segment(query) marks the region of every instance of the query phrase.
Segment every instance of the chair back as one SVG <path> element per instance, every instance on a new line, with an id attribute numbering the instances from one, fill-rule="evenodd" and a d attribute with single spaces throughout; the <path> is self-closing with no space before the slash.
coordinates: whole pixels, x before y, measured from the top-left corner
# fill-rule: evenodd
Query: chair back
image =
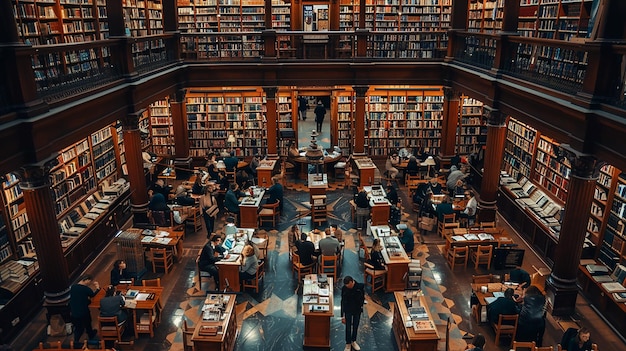
<path id="1" fill-rule="evenodd" d="M 495 342 L 497 348 L 500 344 L 500 339 L 501 335 L 510 335 L 511 339 L 510 346 L 514 345 L 513 344 L 517 329 L 518 323 L 518 319 L 519 315 L 504 315 L 499 315 L 498 323 L 492 325 L 496 333 Z"/>
<path id="2" fill-rule="evenodd" d="M 38 350 L 51 349 L 62 349 L 62 345 L 60 340 L 55 343 L 52 342 L 48 344 L 50 346 L 48 347 L 44 347 L 44 343 L 40 341 L 38 346 L 39 346 Z"/>
<path id="3" fill-rule="evenodd" d="M 142 280 L 142 285 L 145 287 L 161 287 L 161 283 L 160 278 L 155 278 L 157 279 L 146 279 Z"/>
<path id="4" fill-rule="evenodd" d="M 321 255 L 320 268 L 320 272 L 318 273 L 322 273 L 333 277 L 333 280 L 336 280 L 337 274 L 337 270 L 338 256 L 336 255 L 328 255 L 330 256 Z"/>
<path id="5" fill-rule="evenodd" d="M 443 217 L 443 223 L 454 223 L 456 220 L 456 214 L 452 213 L 453 214 L 444 214 Z"/>
<path id="6" fill-rule="evenodd" d="M 128 341 L 115 341 L 115 350 L 124 351 L 134 351 L 134 341 L 132 340 Z"/>
<path id="7" fill-rule="evenodd" d="M 358 234 L 359 244 L 359 248 L 363 250 L 364 252 L 364 260 L 367 261 L 371 258 L 370 257 L 369 248 L 368 248 L 366 243 L 362 236 L 362 234 L 359 230 Z"/>
<path id="8" fill-rule="evenodd" d="M 448 262 L 452 270 L 453 270 L 456 264 L 461 264 L 462 262 L 464 268 L 466 268 L 469 255 L 469 250 L 467 246 L 455 246 L 450 248 L 447 256 Z"/>
<path id="9" fill-rule="evenodd" d="M 123 331 L 123 325 L 118 324 L 117 316 L 107 317 L 99 316 L 98 319 L 99 331 L 99 335 L 102 340 L 110 340 L 117 341 L 121 340 L 121 335 Z"/>
<path id="10" fill-rule="evenodd" d="M 513 341 L 513 343 L 512 350 L 519 351 L 534 351 L 535 347 L 535 342 L 533 341 L 529 342 L 519 341 Z"/>
<path id="11" fill-rule="evenodd" d="M 480 227 L 481 229 L 490 228 L 496 228 L 496 226 L 495 221 L 492 221 L 488 222 L 480 222 Z"/>
<path id="12" fill-rule="evenodd" d="M 157 269 L 163 269 L 166 275 L 173 266 L 173 257 L 171 252 L 165 248 L 150 248 L 150 252 L 152 259 L 153 272 L 156 272 Z"/>
<path id="13" fill-rule="evenodd" d="M 168 227 L 172 226 L 173 220 L 173 212 L 171 211 L 149 211 L 149 213 L 150 223 L 155 225 L 158 226 L 164 227 Z"/>
<path id="14" fill-rule="evenodd" d="M 553 346 L 543 346 L 541 347 L 535 346 L 533 350 L 534 351 L 553 351 Z"/>
<path id="15" fill-rule="evenodd" d="M 183 326 L 182 331 L 183 341 L 184 351 L 193 351 L 194 349 L 194 344 L 192 340 L 193 332 L 194 334 L 194 329 L 189 327 L 188 328 L 187 322 L 184 318 L 183 322 Z"/>
<path id="16" fill-rule="evenodd" d="M 259 264 L 254 278 L 250 280 L 244 280 L 242 284 L 243 289 L 247 288 L 251 288 L 255 289 L 256 294 L 257 293 L 259 292 L 260 282 L 263 278 L 265 273 L 265 264 L 262 260 Z"/>

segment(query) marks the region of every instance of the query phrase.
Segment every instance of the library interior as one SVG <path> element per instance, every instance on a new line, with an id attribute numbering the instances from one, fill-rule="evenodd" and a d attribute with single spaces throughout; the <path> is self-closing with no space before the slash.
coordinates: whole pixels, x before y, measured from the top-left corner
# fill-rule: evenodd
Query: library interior
<path id="1" fill-rule="evenodd" d="M 0 156 L 0 350 L 78 349 L 103 350 L 332 350 L 626 350 L 626 140 L 626 1 L 618 0 L 13 0 L 0 2 Z"/>

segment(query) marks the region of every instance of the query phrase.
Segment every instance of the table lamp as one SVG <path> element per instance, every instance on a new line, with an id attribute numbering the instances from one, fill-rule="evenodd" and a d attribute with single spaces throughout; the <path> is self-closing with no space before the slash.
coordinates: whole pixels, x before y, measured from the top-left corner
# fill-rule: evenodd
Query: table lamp
<path id="1" fill-rule="evenodd" d="M 421 165 L 425 165 L 429 168 L 427 168 L 427 173 L 429 177 L 430 175 L 430 167 L 436 165 L 436 163 L 433 157 L 429 155 L 425 161 L 421 163 Z"/>
<path id="2" fill-rule="evenodd" d="M 231 133 L 228 137 L 227 142 L 232 150 L 236 143 L 236 139 L 234 135 L 232 134 Z"/>

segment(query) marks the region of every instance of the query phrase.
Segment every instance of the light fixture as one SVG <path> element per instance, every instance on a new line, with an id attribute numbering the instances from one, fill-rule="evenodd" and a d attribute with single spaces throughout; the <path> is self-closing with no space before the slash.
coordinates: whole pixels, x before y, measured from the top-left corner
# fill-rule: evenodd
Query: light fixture
<path id="1" fill-rule="evenodd" d="M 436 165 L 436 163 L 433 157 L 432 156 L 428 156 L 426 160 L 420 164 L 428 166 L 427 173 L 429 177 L 430 175 L 430 167 Z"/>
<path id="2" fill-rule="evenodd" d="M 235 145 L 237 141 L 236 140 L 235 136 L 232 134 L 230 134 L 227 139 L 227 142 L 230 148 L 232 149 Z"/>

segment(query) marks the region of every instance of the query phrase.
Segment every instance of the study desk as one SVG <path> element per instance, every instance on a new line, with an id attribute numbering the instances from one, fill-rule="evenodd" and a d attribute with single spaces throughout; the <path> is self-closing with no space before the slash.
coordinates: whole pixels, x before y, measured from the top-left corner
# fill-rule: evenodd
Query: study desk
<path id="1" fill-rule="evenodd" d="M 373 161 L 369 158 L 351 158 L 354 165 L 354 169 L 356 170 L 359 177 L 359 181 L 358 185 L 361 187 L 370 185 L 374 184 L 375 180 L 375 175 L 377 168 Z"/>
<path id="2" fill-rule="evenodd" d="M 383 258 L 387 267 L 387 273 L 385 289 L 385 292 L 405 290 L 406 284 L 404 277 L 408 271 L 408 265 L 411 261 L 401 244 L 395 231 L 391 231 L 390 227 L 386 225 L 382 225 L 380 226 L 369 226 L 369 235 L 379 239 L 383 248 L 382 251 Z"/>
<path id="3" fill-rule="evenodd" d="M 142 247 L 149 250 L 151 248 L 165 248 L 170 251 L 172 251 L 173 256 L 179 263 L 182 258 L 183 252 L 183 238 L 184 232 L 180 231 L 174 231 L 172 227 L 158 227 L 154 230 L 150 230 L 154 235 L 146 235 L 147 231 L 144 229 L 134 228 L 130 228 L 126 231 L 140 233 L 141 237 Z"/>
<path id="4" fill-rule="evenodd" d="M 196 325 L 191 339 L 194 345 L 193 350 L 198 351 L 232 351 L 236 343 L 236 339 L 238 334 L 237 314 L 234 308 L 236 300 L 236 295 L 232 294 L 207 294 L 202 311 L 206 310 L 206 316 L 203 311 L 203 316 Z M 219 314 L 214 312 L 220 310 Z"/>
<path id="5" fill-rule="evenodd" d="M 367 192 L 369 200 L 370 208 L 370 213 L 371 221 L 372 225 L 387 225 L 389 221 L 391 204 L 386 197 L 386 193 L 384 189 L 380 186 L 376 188 L 372 186 L 364 186 L 363 189 Z"/>
<path id="6" fill-rule="evenodd" d="M 332 277 L 328 277 L 326 283 L 317 282 L 318 274 L 310 274 L 305 276 L 303 288 L 303 299 L 302 310 L 305 320 L 303 345 L 307 347 L 317 347 L 330 348 L 330 321 L 334 314 L 334 309 L 333 288 L 334 286 Z M 317 285 L 317 289 L 313 289 L 311 294 L 304 294 L 309 290 L 308 286 Z"/>
<path id="7" fill-rule="evenodd" d="M 219 260 L 216 264 L 219 270 L 219 278 L 220 282 L 218 290 L 223 290 L 227 287 L 230 287 L 231 291 L 237 292 L 241 291 L 241 286 L 239 278 L 239 268 L 241 265 L 242 259 L 241 254 L 228 254 L 233 258 Z"/>
<path id="8" fill-rule="evenodd" d="M 396 303 L 394 310 L 392 327 L 399 350 L 416 351 L 436 351 L 439 339 L 439 335 L 428 306 L 423 295 L 417 296 L 413 296 L 414 291 L 408 291 L 404 292 L 394 292 Z M 424 306 L 428 317 L 418 324 L 411 319 L 407 305 L 410 299 L 412 305 Z M 420 328 L 414 327 L 414 324 L 419 325 L 425 324 L 425 328 Z"/>
<path id="9" fill-rule="evenodd" d="M 239 208 L 240 210 L 240 226 L 246 228 L 258 228 L 258 212 L 261 205 L 262 200 L 265 193 L 265 189 L 260 187 L 251 187 L 253 190 L 253 195 L 251 196 L 248 194 L 240 200 Z"/>
<path id="10" fill-rule="evenodd" d="M 472 289 L 472 293 L 476 298 L 475 302 L 477 302 L 474 316 L 477 323 L 488 323 L 487 314 L 487 306 L 490 302 L 490 300 L 495 299 L 497 293 L 503 293 L 508 288 L 518 289 L 519 285 L 520 284 L 504 282 L 506 283 L 493 283 L 471 284 Z M 521 290 L 516 292 L 516 294 L 522 295 Z"/>
<path id="11" fill-rule="evenodd" d="M 451 233 L 445 235 L 446 241 L 445 249 L 446 251 L 452 247 L 459 246 L 464 246 L 475 247 L 479 245 L 491 245 L 496 248 L 505 245 L 509 245 L 514 244 L 512 240 L 504 230 L 496 228 L 473 229 L 463 228 L 454 228 Z M 490 234 L 493 238 L 482 240 L 455 240 L 457 236 L 463 236 L 467 234 L 473 234 L 477 236 L 484 233 L 485 234 Z"/>
<path id="12" fill-rule="evenodd" d="M 272 176 L 278 172 L 278 160 L 262 160 L 259 165 L 256 169 L 257 175 L 257 185 L 263 187 L 267 188 L 274 184 L 271 181 Z"/>
<path id="13" fill-rule="evenodd" d="M 309 174 L 307 178 L 308 182 L 308 186 L 309 192 L 311 196 L 316 195 L 325 195 L 328 188 L 328 179 L 327 174 Z"/>
<path id="14" fill-rule="evenodd" d="M 125 308 L 132 311 L 132 320 L 135 338 L 140 334 L 150 334 L 150 337 L 154 337 L 154 328 L 160 323 L 161 317 L 162 304 L 161 299 L 163 288 L 158 287 L 129 286 L 129 289 L 140 291 L 135 299 L 127 299 Z M 89 307 L 99 309 L 100 307 L 100 300 L 105 297 L 105 290 L 103 287 L 92 299 Z M 153 294 L 152 299 L 144 299 L 147 294 Z M 126 294 L 128 290 L 122 292 Z"/>
<path id="15" fill-rule="evenodd" d="M 240 160 L 237 165 L 237 170 L 242 169 L 248 166 L 249 164 L 248 162 Z M 216 167 L 218 170 L 222 170 L 222 171 L 226 169 L 226 167 L 223 161 L 221 160 L 217 162 Z"/>

